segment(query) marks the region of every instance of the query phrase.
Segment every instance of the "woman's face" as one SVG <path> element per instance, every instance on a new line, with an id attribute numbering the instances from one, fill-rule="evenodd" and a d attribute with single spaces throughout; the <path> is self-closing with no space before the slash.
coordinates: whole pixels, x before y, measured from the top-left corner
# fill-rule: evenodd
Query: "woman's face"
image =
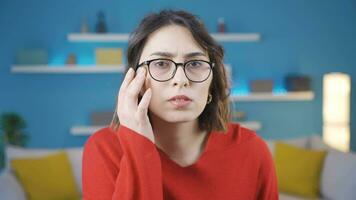
<path id="1" fill-rule="evenodd" d="M 186 122 L 196 120 L 205 108 L 209 92 L 209 87 L 212 81 L 213 72 L 212 71 L 206 81 L 198 83 L 189 81 L 184 72 L 183 68 L 180 64 L 173 78 L 165 82 L 160 82 L 155 80 L 147 73 L 145 84 L 145 89 L 151 88 L 152 92 L 152 96 L 149 106 L 150 113 L 163 120 L 169 122 Z M 201 60 L 210 61 L 207 52 L 203 50 L 194 39 L 189 30 L 181 26 L 175 25 L 170 25 L 161 28 L 151 34 L 148 39 L 143 49 L 139 64 L 140 63 L 150 60 L 160 58 L 170 59 L 177 63 L 183 63 L 192 60 Z"/>

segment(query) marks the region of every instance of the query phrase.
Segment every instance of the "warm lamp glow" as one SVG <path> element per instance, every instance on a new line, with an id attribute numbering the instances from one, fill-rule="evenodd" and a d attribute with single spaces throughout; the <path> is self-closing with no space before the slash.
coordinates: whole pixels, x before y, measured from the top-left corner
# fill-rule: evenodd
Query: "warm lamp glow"
<path id="1" fill-rule="evenodd" d="M 325 142 L 329 145 L 342 151 L 347 152 L 349 151 L 350 137 L 350 130 L 349 126 L 340 126 L 328 125 L 324 125 L 323 128 L 323 138 Z"/>
<path id="2" fill-rule="evenodd" d="M 324 75 L 323 82 L 323 138 L 326 143 L 333 147 L 345 152 L 349 151 L 350 137 L 350 129 L 349 125 L 350 119 L 350 85 L 351 81 L 349 75 L 341 73 L 331 73 Z"/>

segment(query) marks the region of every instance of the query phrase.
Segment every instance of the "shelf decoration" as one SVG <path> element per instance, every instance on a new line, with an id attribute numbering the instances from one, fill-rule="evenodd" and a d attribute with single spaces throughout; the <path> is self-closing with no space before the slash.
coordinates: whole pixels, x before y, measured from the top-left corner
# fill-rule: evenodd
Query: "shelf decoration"
<path id="1" fill-rule="evenodd" d="M 122 64 L 122 59 L 123 55 L 122 50 L 121 48 L 97 48 L 95 51 L 96 64 L 99 65 L 118 65 Z"/>
<path id="2" fill-rule="evenodd" d="M 314 92 L 312 91 L 289 92 L 264 92 L 252 93 L 248 91 L 240 91 L 235 89 L 236 91 L 232 90 L 230 97 L 230 100 L 234 102 L 234 101 L 243 102 L 265 101 L 271 102 L 278 101 L 310 101 L 314 99 Z"/>
<path id="3" fill-rule="evenodd" d="M 36 64 L 34 65 L 43 64 L 47 64 L 48 62 L 48 54 L 46 50 L 44 49 L 36 48 L 38 49 L 22 49 L 18 50 L 16 54 L 16 58 L 15 63 L 19 65 L 27 65 Z"/>
<path id="4" fill-rule="evenodd" d="M 98 33 L 106 33 L 108 32 L 105 20 L 105 16 L 104 12 L 100 11 L 99 11 L 97 15 L 98 19 L 97 18 L 96 31 Z"/>

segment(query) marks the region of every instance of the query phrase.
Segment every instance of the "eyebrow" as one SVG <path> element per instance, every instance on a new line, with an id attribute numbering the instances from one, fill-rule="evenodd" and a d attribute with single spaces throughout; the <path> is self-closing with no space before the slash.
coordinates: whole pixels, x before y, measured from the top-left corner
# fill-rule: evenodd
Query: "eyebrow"
<path id="1" fill-rule="evenodd" d="M 190 53 L 184 55 L 185 60 L 186 58 L 190 58 L 199 56 L 203 56 L 207 57 L 206 56 L 204 53 L 200 52 L 192 52 Z M 166 57 L 170 57 L 171 58 L 175 56 L 174 54 L 167 52 L 155 52 L 151 54 L 151 56 L 154 55 Z"/>

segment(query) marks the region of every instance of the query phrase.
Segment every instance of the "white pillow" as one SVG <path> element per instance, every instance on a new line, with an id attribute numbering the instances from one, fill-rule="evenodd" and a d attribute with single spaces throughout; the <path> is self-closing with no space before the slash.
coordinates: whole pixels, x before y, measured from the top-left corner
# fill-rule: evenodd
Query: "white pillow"
<path id="1" fill-rule="evenodd" d="M 25 193 L 23 189 L 20 184 L 12 173 L 8 171 L 4 172 L 2 172 L 0 176 L 0 199 L 3 200 L 26 200 Z"/>
<path id="2" fill-rule="evenodd" d="M 318 135 L 313 135 L 309 137 L 309 145 L 308 145 L 310 149 L 317 150 L 324 150 L 331 151 L 342 152 L 326 144 L 323 140 L 322 136 Z"/>
<path id="3" fill-rule="evenodd" d="M 308 138 L 307 136 L 303 136 L 301 137 L 289 139 L 285 139 L 281 141 L 284 142 L 285 142 L 292 145 L 303 148 L 307 148 L 308 146 Z"/>
<path id="4" fill-rule="evenodd" d="M 330 151 L 326 157 L 324 163 L 321 180 L 321 192 L 324 198 L 328 199 L 332 199 L 339 200 L 337 199 L 348 200 L 356 200 L 356 153 L 344 153 L 340 152 Z"/>
<path id="5" fill-rule="evenodd" d="M 266 143 L 269 149 L 271 154 L 272 154 L 273 157 L 274 155 L 274 148 L 275 150 L 274 145 L 274 141 L 272 140 L 265 140 Z"/>
<path id="6" fill-rule="evenodd" d="M 81 194 L 82 192 L 82 160 L 83 148 L 81 147 L 77 147 L 79 148 L 69 148 L 64 150 L 67 152 L 71 165 L 75 179 L 76 179 L 76 183 L 78 187 L 78 189 L 80 189 Z"/>
<path id="7" fill-rule="evenodd" d="M 265 140 L 266 143 L 272 155 L 273 156 L 274 156 L 275 146 L 275 141 L 279 141 L 283 142 L 296 146 L 303 148 L 307 148 L 308 146 L 308 137 L 297 137 L 299 138 L 288 139 L 274 140 L 268 139 L 270 140 Z"/>
<path id="8" fill-rule="evenodd" d="M 17 158 L 37 158 L 49 155 L 56 152 L 60 150 L 61 149 L 45 149 L 29 148 L 25 148 L 11 145 L 7 145 L 5 148 L 5 154 L 6 160 L 5 171 L 9 171 L 10 167 L 10 161 Z"/>

